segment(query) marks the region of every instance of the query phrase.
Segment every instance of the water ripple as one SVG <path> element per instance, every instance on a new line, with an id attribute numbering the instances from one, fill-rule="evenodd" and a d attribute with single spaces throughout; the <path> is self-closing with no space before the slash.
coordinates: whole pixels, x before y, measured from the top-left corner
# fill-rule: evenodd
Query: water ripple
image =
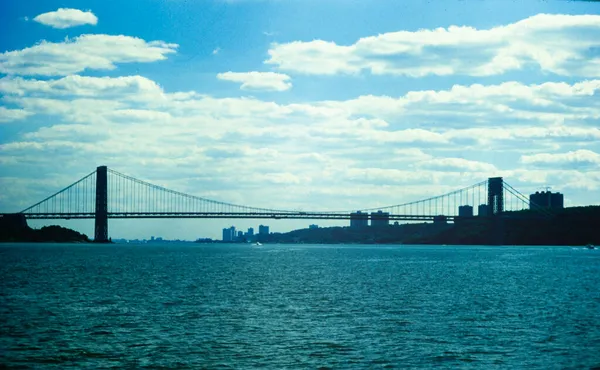
<path id="1" fill-rule="evenodd" d="M 5 244 L 0 247 L 0 318 L 3 324 L 0 333 L 0 365 L 12 368 L 209 368 L 213 369 L 262 368 L 487 368 L 592 368 L 600 366 L 600 290 L 596 282 L 600 273 L 600 254 L 569 248 L 532 247 L 316 246 L 265 246 L 256 249 L 238 245 L 102 246 Z"/>

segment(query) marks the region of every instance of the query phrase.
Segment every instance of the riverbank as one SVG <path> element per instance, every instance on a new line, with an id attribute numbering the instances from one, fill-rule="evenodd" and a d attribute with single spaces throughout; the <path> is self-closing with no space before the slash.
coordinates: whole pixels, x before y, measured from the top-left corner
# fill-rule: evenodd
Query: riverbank
<path id="1" fill-rule="evenodd" d="M 80 243 L 87 243 L 92 241 L 87 236 L 74 230 L 59 226 L 54 225 L 50 226 L 45 226 L 39 229 L 34 229 L 28 226 L 25 219 L 22 215 L 4 215 L 0 220 L 0 242 L 28 242 L 37 243 L 41 242 Z"/>
<path id="2" fill-rule="evenodd" d="M 508 212 L 502 217 L 479 217 L 459 218 L 453 223 L 430 223 L 391 225 L 380 227 L 353 228 L 349 227 L 333 227 L 295 230 L 287 233 L 274 233 L 267 235 L 259 235 L 257 240 L 263 243 L 278 243 L 333 244 L 423 244 L 456 245 L 582 245 L 592 244 L 600 246 L 600 206 L 565 208 L 548 217 L 532 216 L 528 211 L 512 213 Z"/>

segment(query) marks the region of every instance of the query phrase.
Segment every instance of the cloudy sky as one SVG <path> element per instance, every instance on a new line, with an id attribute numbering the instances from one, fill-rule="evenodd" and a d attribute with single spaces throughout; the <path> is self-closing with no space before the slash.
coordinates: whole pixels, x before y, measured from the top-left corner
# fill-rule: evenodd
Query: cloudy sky
<path id="1" fill-rule="evenodd" d="M 189 0 L 65 1 L 2 1 L 0 11 L 0 212 L 18 212 L 103 165 L 140 179 L 187 193 L 233 203 L 282 209 L 321 210 L 353 209 L 397 204 L 441 194 L 497 175 L 525 194 L 547 186 L 564 193 L 567 206 L 598 204 L 600 199 L 600 3 L 589 1 L 493 1 L 221 0 Z M 111 237 L 217 237 L 224 226 L 256 227 L 261 220 L 110 221 Z M 305 226 L 306 222 L 266 221 L 277 232 Z M 92 235 L 93 222 L 64 221 L 64 225 Z"/>

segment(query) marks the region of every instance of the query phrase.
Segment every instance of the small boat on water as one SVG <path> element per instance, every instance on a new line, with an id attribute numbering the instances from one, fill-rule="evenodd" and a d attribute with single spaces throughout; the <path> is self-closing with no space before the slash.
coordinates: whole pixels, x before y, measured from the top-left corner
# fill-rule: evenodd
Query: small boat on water
<path id="1" fill-rule="evenodd" d="M 591 244 L 589 244 L 585 247 L 588 249 L 593 250 L 595 249 L 595 246 Z"/>
<path id="2" fill-rule="evenodd" d="M 262 246 L 262 243 L 258 242 L 257 242 L 251 245 L 255 246 Z"/>

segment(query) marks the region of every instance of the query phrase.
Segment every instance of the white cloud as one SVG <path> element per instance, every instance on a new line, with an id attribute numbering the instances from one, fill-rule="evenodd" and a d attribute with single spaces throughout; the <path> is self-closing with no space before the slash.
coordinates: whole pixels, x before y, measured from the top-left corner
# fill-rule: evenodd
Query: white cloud
<path id="1" fill-rule="evenodd" d="M 165 93 L 161 87 L 153 81 L 140 76 L 127 76 L 114 78 L 73 75 L 53 80 L 38 80 L 19 77 L 7 77 L 0 79 L 0 89 L 5 101 L 24 108 L 32 113 L 65 115 L 76 122 L 81 122 L 93 116 L 95 121 L 123 119 L 128 109 L 129 119 L 136 117 L 164 117 L 165 112 L 178 121 L 201 120 L 207 124 L 213 121 L 212 135 L 216 137 L 231 129 L 247 136 L 271 136 L 292 138 L 309 137 L 339 143 L 349 139 L 364 143 L 390 144 L 427 143 L 442 145 L 489 145 L 536 138 L 536 145 L 556 144 L 564 141 L 593 143 L 600 140 L 600 129 L 593 122 L 600 121 L 600 105 L 594 95 L 600 88 L 600 81 L 594 80 L 569 85 L 552 83 L 537 85 L 524 85 L 513 82 L 487 86 L 478 85 L 464 86 L 457 85 L 448 90 L 410 92 L 399 98 L 380 96 L 366 96 L 344 101 L 331 101 L 284 105 L 252 98 L 215 98 L 193 92 Z M 99 114 L 104 108 L 120 111 Z M 498 111 L 498 105 L 506 108 Z"/>
<path id="2" fill-rule="evenodd" d="M 21 96 L 96 96 L 101 95 L 107 97 L 139 97 L 140 94 L 144 96 L 151 95 L 159 95 L 163 93 L 159 85 L 153 81 L 141 76 L 105 77 L 94 77 L 75 75 L 71 75 L 59 79 L 51 80 L 42 80 L 28 79 L 20 77 L 5 77 L 0 79 L 0 93 Z"/>
<path id="3" fill-rule="evenodd" d="M 18 120 L 22 120 L 31 115 L 32 113 L 22 109 L 9 109 L 5 107 L 1 106 L 0 107 L 0 123 L 9 122 Z"/>
<path id="4" fill-rule="evenodd" d="M 254 71 L 250 72 L 230 72 L 220 73 L 217 76 L 218 79 L 223 80 L 241 83 L 240 89 L 245 90 L 279 91 L 284 91 L 288 90 L 292 87 L 292 83 L 288 81 L 291 79 L 288 75 L 271 72 L 258 72 Z"/>
<path id="5" fill-rule="evenodd" d="M 269 51 L 269 58 L 265 63 L 277 66 L 280 70 L 309 74 L 355 74 L 365 70 L 378 75 L 388 74 L 418 77 L 429 75 L 451 75 L 455 74 L 479 76 L 497 75 L 513 70 L 520 70 L 533 65 L 543 71 L 565 76 L 600 76 L 600 55 L 589 52 L 600 47 L 600 15 L 563 15 L 539 14 L 515 23 L 483 30 L 465 26 L 407 31 L 391 32 L 359 39 L 356 43 L 347 46 L 321 40 L 299 41 L 272 45 Z"/>
<path id="6" fill-rule="evenodd" d="M 395 160 L 400 161 L 407 161 L 411 162 L 428 160 L 433 158 L 433 156 L 424 152 L 424 151 L 418 148 L 404 148 L 402 149 L 395 149 L 393 152 Z"/>
<path id="7" fill-rule="evenodd" d="M 449 130 L 444 133 L 444 137 L 450 141 L 454 141 L 464 139 L 470 139 L 478 145 L 492 145 L 499 142 L 513 142 L 513 146 L 524 151 L 529 149 L 544 142 L 552 142 L 556 143 L 567 142 L 584 142 L 595 143 L 600 141 L 600 129 L 595 127 L 583 127 L 560 125 L 547 127 L 517 126 L 512 125 L 505 127 L 473 128 L 455 129 Z M 525 147 L 521 147 L 515 143 L 519 141 L 529 141 L 531 144 Z"/>
<path id="8" fill-rule="evenodd" d="M 39 80 L 10 77 L 0 78 L 0 93 L 5 95 L 4 100 L 25 109 L 31 113 L 60 115 L 74 122 L 84 122 L 90 119 L 97 122 L 153 121 L 174 122 L 205 122 L 197 131 L 215 138 L 220 137 L 232 130 L 247 137 L 268 137 L 284 139 L 304 138 L 341 145 L 345 142 L 374 143 L 378 145 L 425 143 L 450 148 L 454 145 L 475 148 L 481 145 L 527 150 L 532 148 L 522 146 L 523 140 L 536 139 L 534 146 L 541 148 L 566 142 L 591 144 L 600 140 L 600 128 L 583 120 L 600 120 L 600 107 L 593 97 L 599 84 L 596 80 L 573 84 L 560 84 L 524 85 L 513 83 L 488 86 L 454 86 L 451 90 L 411 92 L 400 98 L 370 96 L 344 101 L 334 101 L 284 105 L 251 98 L 214 98 L 193 92 L 166 93 L 153 81 L 140 76 L 130 76 L 114 78 L 87 77 L 74 75 L 54 80 Z M 548 113 L 532 111 L 536 101 L 542 101 L 542 109 L 561 107 L 562 111 L 547 117 Z M 499 103 L 507 108 L 501 111 L 494 110 Z M 462 110 L 456 104 L 465 105 Z"/>
<path id="9" fill-rule="evenodd" d="M 484 172 L 489 173 L 491 177 L 492 175 L 499 170 L 493 165 L 488 163 L 460 158 L 435 158 L 416 163 L 416 167 L 432 170 L 454 172 Z"/>
<path id="10" fill-rule="evenodd" d="M 596 97 L 600 88 L 600 79 L 571 84 L 561 83 L 546 83 L 538 85 L 525 85 L 514 82 L 486 86 L 480 85 L 462 86 L 457 84 L 448 90 L 432 91 L 412 91 L 399 98 L 381 96 L 365 96 L 343 101 L 331 101 L 284 105 L 251 98 L 214 98 L 194 92 L 165 93 L 160 86 L 153 81 L 140 76 L 128 76 L 115 78 L 72 75 L 54 80 L 40 80 L 11 77 L 0 78 L 0 93 L 5 95 L 4 100 L 41 113 L 69 111 L 64 99 L 73 99 L 74 104 L 85 104 L 83 98 L 117 99 L 122 102 L 142 104 L 146 109 L 168 111 L 178 117 L 235 117 L 261 121 L 286 122 L 285 127 L 278 124 L 275 131 L 262 127 L 238 126 L 237 130 L 250 135 L 265 134 L 279 135 L 287 131 L 289 136 L 314 135 L 325 138 L 351 137 L 362 141 L 407 143 L 420 142 L 455 143 L 459 140 L 471 140 L 469 145 L 482 144 L 488 145 L 501 141 L 536 139 L 536 144 L 565 141 L 590 143 L 600 140 L 600 102 Z"/>
<path id="11" fill-rule="evenodd" d="M 58 10 L 41 14 L 32 19 L 37 22 L 54 28 L 63 29 L 87 24 L 92 25 L 96 25 L 99 19 L 90 11 L 82 11 L 77 9 L 63 8 L 59 8 Z"/>
<path id="12" fill-rule="evenodd" d="M 71 39 L 67 39 L 63 42 L 56 43 L 43 41 L 31 47 L 20 50 L 3 52 L 0 56 L 0 72 L 5 74 L 58 76 L 76 73 L 86 70 L 112 70 L 116 68 L 115 63 L 152 62 L 166 59 L 168 54 L 175 53 L 178 45 L 166 43 L 162 41 L 155 41 L 147 42 L 141 39 L 122 35 L 118 36 L 98 34 L 87 34 Z"/>
<path id="13" fill-rule="evenodd" d="M 600 93 L 600 80 L 588 80 L 572 84 L 551 82 L 527 85 L 514 81 L 493 85 L 474 84 L 469 86 L 455 85 L 449 89 L 436 91 L 432 90 L 411 91 L 398 98 L 383 96 L 367 95 L 344 101 L 328 101 L 320 103 L 319 106 L 335 111 L 351 114 L 384 117 L 390 120 L 396 117 L 412 117 L 419 125 L 428 124 L 434 125 L 438 122 L 443 122 L 447 126 L 464 126 L 468 127 L 479 126 L 489 123 L 495 123 L 500 119 L 506 122 L 531 120 L 548 123 L 560 123 L 566 120 L 600 119 L 600 101 L 595 96 Z"/>
<path id="14" fill-rule="evenodd" d="M 258 182 L 269 182 L 275 184 L 294 184 L 298 185 L 302 184 L 306 185 L 311 182 L 311 177 L 307 176 L 300 176 L 287 172 L 280 172 L 282 173 L 277 173 L 257 174 L 254 176 Z"/>
<path id="15" fill-rule="evenodd" d="M 375 143 L 413 143 L 417 142 L 424 143 L 447 143 L 448 140 L 441 134 L 433 131 L 421 129 L 409 129 L 392 131 L 373 129 L 359 129 L 357 130 L 348 130 L 341 132 L 351 136 L 355 136 L 357 140 Z"/>
<path id="16" fill-rule="evenodd" d="M 600 154 L 597 153 L 590 150 L 582 149 L 563 153 L 543 153 L 531 155 L 525 155 L 521 157 L 521 162 L 525 164 L 530 164 L 543 167 L 569 166 L 570 168 L 575 167 L 600 167 Z"/>
<path id="17" fill-rule="evenodd" d="M 220 46 L 219 48 L 218 46 L 217 48 L 213 49 L 212 53 L 213 55 L 217 55 L 221 50 Z"/>

